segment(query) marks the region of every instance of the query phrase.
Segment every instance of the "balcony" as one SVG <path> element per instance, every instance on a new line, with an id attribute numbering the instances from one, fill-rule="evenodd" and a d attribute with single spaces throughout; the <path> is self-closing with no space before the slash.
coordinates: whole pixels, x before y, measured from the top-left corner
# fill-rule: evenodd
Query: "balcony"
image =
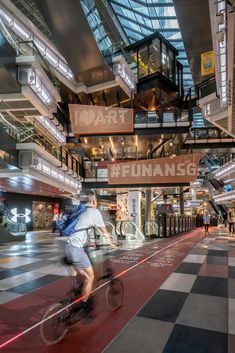
<path id="1" fill-rule="evenodd" d="M 141 135 L 146 135 L 160 133 L 173 133 L 176 127 L 178 133 L 188 132 L 190 127 L 192 123 L 192 117 L 190 111 L 171 110 L 167 111 L 161 112 L 152 111 L 136 112 L 134 123 L 135 133 Z"/>

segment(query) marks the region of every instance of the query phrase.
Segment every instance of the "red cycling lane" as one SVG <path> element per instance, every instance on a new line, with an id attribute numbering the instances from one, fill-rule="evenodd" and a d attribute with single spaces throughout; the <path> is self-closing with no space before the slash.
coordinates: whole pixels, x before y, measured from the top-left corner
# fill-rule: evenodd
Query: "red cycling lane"
<path id="1" fill-rule="evenodd" d="M 141 308 L 182 261 L 190 251 L 204 236 L 200 230 L 196 230 L 183 235 L 172 238 L 165 239 L 159 242 L 153 242 L 131 251 L 127 251 L 118 256 L 112 258 L 111 261 L 116 274 L 120 274 L 122 280 L 124 285 L 124 302 L 122 307 L 115 312 L 110 312 L 107 308 L 105 304 L 104 294 L 105 286 L 98 291 L 95 317 L 92 322 L 86 325 L 80 323 L 74 324 L 66 338 L 56 346 L 48 347 L 41 341 L 39 329 L 39 324 L 47 307 L 54 302 L 60 300 L 64 297 L 64 293 L 69 289 L 70 283 L 69 279 L 65 278 L 37 290 L 0 306 L 0 330 L 1 334 L 0 343 L 0 349 L 4 352 L 14 353 L 18 352 L 31 353 L 55 353 L 59 351 L 61 353 L 73 352 L 80 353 L 101 353 L 109 343 Z"/>

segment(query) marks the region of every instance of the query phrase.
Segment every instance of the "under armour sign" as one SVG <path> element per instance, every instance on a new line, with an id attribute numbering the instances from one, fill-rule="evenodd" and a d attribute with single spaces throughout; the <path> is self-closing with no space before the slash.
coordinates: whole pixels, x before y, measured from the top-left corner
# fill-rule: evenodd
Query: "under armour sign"
<path id="1" fill-rule="evenodd" d="M 70 119 L 71 121 L 73 134 L 78 135 L 113 134 L 128 133 L 132 133 L 134 129 L 133 120 L 133 109 L 115 108 L 106 107 L 102 106 L 94 106 L 73 104 L 69 104 Z"/>
<path id="2" fill-rule="evenodd" d="M 25 208 L 25 213 L 18 213 L 17 208 L 15 208 L 11 210 L 12 215 L 13 215 L 11 219 L 12 222 L 17 223 L 27 223 L 31 221 L 31 218 L 28 216 L 32 213 L 31 212 L 30 210 Z"/>
<path id="3" fill-rule="evenodd" d="M 201 154 L 199 153 L 195 153 L 193 154 L 183 155 L 166 158 L 161 158 L 150 160 L 143 160 L 128 162 L 117 162 L 108 164 L 108 183 L 113 185 L 128 184 L 151 184 L 186 183 L 193 182 L 197 178 L 198 166 Z"/>

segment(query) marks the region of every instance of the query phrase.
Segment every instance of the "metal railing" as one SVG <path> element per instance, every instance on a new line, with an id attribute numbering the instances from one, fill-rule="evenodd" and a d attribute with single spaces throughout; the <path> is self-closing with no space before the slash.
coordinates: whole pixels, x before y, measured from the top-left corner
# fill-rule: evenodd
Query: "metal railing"
<path id="1" fill-rule="evenodd" d="M 167 237 L 175 235 L 189 231 L 195 228 L 196 228 L 196 217 L 184 216 L 180 216 L 168 215 L 164 214 L 156 217 L 156 222 L 158 226 L 158 237 Z"/>

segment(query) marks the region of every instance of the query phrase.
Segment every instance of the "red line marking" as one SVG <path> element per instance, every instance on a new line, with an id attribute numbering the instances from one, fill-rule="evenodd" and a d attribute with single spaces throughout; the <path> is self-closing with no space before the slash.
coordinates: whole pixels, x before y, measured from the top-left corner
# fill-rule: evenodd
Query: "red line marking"
<path id="1" fill-rule="evenodd" d="M 6 341 L 0 345 L 0 349 L 3 348 L 12 342 L 24 335 L 24 331 L 16 335 L 10 339 Z"/>

